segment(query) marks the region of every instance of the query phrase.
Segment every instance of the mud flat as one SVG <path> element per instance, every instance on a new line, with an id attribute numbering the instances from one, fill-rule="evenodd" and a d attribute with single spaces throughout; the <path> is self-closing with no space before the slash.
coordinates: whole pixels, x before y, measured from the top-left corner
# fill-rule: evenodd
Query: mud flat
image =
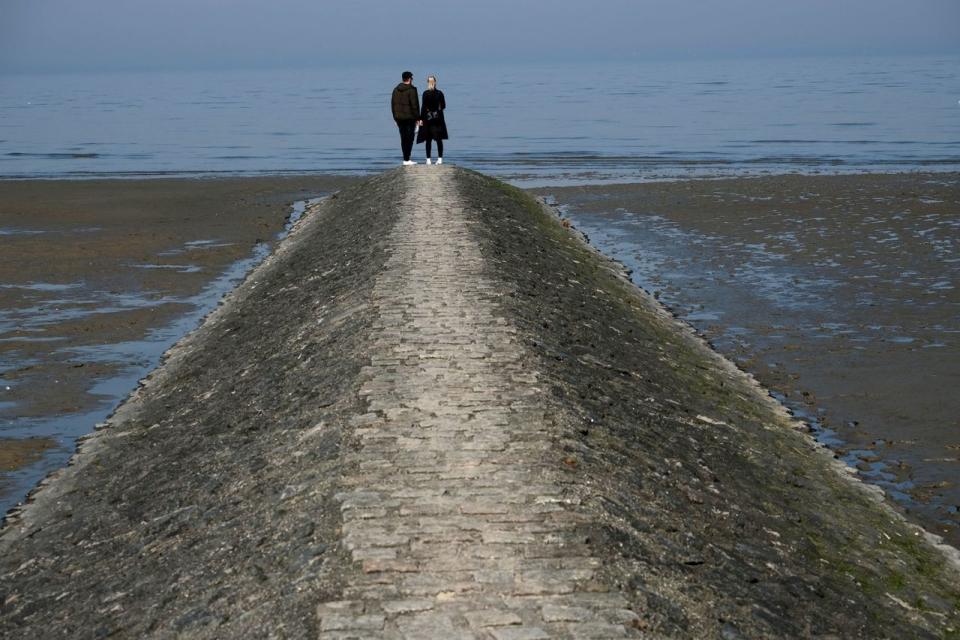
<path id="1" fill-rule="evenodd" d="M 899 516 L 874 489 L 857 480 L 756 384 L 706 345 L 531 197 L 496 180 L 451 167 L 419 167 L 392 171 L 345 190 L 311 209 L 281 246 L 203 324 L 175 347 L 162 365 L 83 446 L 71 465 L 45 482 L 0 533 L 1 635 L 33 637 L 369 637 L 414 638 L 750 637 L 939 638 L 958 633 L 957 554 Z"/>
<path id="2" fill-rule="evenodd" d="M 715 347 L 750 372 L 814 428 L 815 433 L 866 480 L 882 487 L 911 517 L 960 546 L 960 397 L 951 391 L 960 383 L 960 221 L 960 175 L 953 172 L 836 176 L 794 176 L 544 189 L 605 254 L 614 256 L 633 270 L 632 278 L 700 331 Z"/>
<path id="3" fill-rule="evenodd" d="M 197 325 L 199 315 L 239 281 L 250 266 L 263 257 L 291 214 L 291 203 L 339 189 L 350 179 L 317 176 L 292 178 L 0 181 L 0 462 L 0 513 L 4 513 L 46 474 L 65 463 L 75 448 L 75 437 L 90 432 L 133 387 L 172 342 Z"/>

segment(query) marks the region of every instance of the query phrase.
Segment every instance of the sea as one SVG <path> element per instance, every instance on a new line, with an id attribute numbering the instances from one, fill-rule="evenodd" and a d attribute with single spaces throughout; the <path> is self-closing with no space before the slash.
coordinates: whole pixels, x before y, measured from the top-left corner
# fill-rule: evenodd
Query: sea
<path id="1" fill-rule="evenodd" d="M 666 61 L 605 61 L 572 63 L 444 64 L 411 69 L 421 90 L 428 74 L 435 74 L 446 97 L 450 138 L 445 149 L 446 160 L 525 185 L 632 182 L 701 176 L 960 169 L 960 54 L 887 57 L 824 57 Z M 365 174 L 397 165 L 400 141 L 388 107 L 391 90 L 399 80 L 402 62 L 386 61 L 380 65 L 271 70 L 175 71 L 0 75 L 0 178 L 195 176 L 307 173 Z"/>

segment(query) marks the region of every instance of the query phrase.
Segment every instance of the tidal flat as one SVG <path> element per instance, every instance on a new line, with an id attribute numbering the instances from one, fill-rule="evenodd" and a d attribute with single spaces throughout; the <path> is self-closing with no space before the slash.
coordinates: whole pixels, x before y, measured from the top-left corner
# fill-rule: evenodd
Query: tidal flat
<path id="1" fill-rule="evenodd" d="M 53 180 L 0 181 L 0 467 L 0 516 L 24 497 L 40 478 L 68 462 L 78 437 L 91 432 L 136 385 L 139 379 L 158 364 L 162 353 L 186 332 L 268 252 L 294 212 L 293 203 L 341 189 L 350 178 L 296 177 L 199 179 Z"/>
<path id="2" fill-rule="evenodd" d="M 537 189 L 601 250 L 632 269 L 632 279 L 699 331 L 713 346 L 759 380 L 864 479 L 878 485 L 914 519 L 956 546 L 960 543 L 960 397 L 955 393 L 960 375 L 960 173 L 903 173 L 832 176 L 788 176 Z"/>

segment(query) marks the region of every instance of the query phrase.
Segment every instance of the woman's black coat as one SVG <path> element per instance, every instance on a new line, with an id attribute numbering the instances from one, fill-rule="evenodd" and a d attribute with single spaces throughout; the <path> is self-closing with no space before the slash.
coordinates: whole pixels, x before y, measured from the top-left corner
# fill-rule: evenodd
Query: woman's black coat
<path id="1" fill-rule="evenodd" d="M 448 139 L 448 133 L 444 115 L 445 106 L 445 98 L 443 92 L 437 89 L 429 89 L 423 92 L 421 103 L 421 113 L 420 118 L 423 123 L 419 129 L 417 140 L 418 144 L 423 142 L 429 137 L 434 140 L 444 140 Z M 436 124 L 429 123 L 426 117 L 428 111 L 435 111 L 439 113 L 439 117 Z"/>

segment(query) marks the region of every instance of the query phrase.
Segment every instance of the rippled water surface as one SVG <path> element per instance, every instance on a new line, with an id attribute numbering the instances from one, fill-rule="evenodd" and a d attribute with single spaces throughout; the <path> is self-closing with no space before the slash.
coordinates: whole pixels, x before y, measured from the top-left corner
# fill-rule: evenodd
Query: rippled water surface
<path id="1" fill-rule="evenodd" d="M 447 98 L 451 138 L 446 151 L 449 160 L 528 184 L 564 181 L 618 181 L 707 174 L 960 168 L 960 56 L 882 58 L 822 58 L 680 62 L 609 62 L 577 65 L 447 66 L 414 70 L 419 85 L 428 73 L 436 73 Z M 293 71 L 165 72 L 57 75 L 0 76 L 0 176 L 57 176 L 308 172 L 361 173 L 378 171 L 397 163 L 398 135 L 389 114 L 389 95 L 401 69 L 390 67 Z"/>

